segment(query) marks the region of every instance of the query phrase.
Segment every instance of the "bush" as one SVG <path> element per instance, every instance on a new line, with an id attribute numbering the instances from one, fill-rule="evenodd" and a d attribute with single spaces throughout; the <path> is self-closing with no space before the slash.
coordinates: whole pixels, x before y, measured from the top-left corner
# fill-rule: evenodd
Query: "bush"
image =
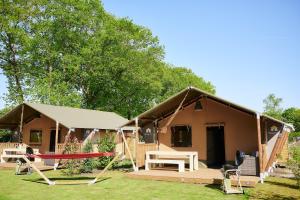
<path id="1" fill-rule="evenodd" d="M 288 166 L 291 170 L 295 176 L 295 177 L 297 181 L 297 185 L 300 190 L 300 147 L 292 147 L 290 150 L 291 154 L 290 158 L 288 162 Z"/>
<path id="2" fill-rule="evenodd" d="M 95 167 L 95 163 L 94 159 L 90 158 L 86 158 L 88 159 L 83 160 L 83 162 L 82 162 L 80 171 L 84 173 L 91 173 Z M 88 141 L 83 148 L 83 152 L 88 153 L 93 152 L 93 145 L 91 141 Z"/>
<path id="3" fill-rule="evenodd" d="M 62 171 L 63 174 L 68 176 L 72 176 L 76 174 L 80 174 L 81 165 L 81 161 L 76 159 L 69 159 L 71 160 L 67 160 L 64 164 L 64 168 Z M 72 154 L 78 152 L 79 148 L 79 144 L 77 138 L 75 137 L 73 138 L 72 138 L 70 142 L 65 146 L 65 153 L 68 154 Z"/>
<path id="4" fill-rule="evenodd" d="M 98 152 L 112 152 L 114 151 L 116 146 L 115 142 L 115 138 L 114 135 L 110 134 L 111 135 L 106 134 L 105 137 L 104 137 L 97 141 L 98 145 L 97 143 Z M 97 168 L 101 169 L 105 168 L 108 164 L 113 158 L 109 156 L 104 156 L 99 158 L 97 164 Z"/>
<path id="5" fill-rule="evenodd" d="M 300 136 L 300 132 L 293 132 L 289 134 L 289 142 L 292 142 L 296 140 L 298 136 L 299 138 Z"/>

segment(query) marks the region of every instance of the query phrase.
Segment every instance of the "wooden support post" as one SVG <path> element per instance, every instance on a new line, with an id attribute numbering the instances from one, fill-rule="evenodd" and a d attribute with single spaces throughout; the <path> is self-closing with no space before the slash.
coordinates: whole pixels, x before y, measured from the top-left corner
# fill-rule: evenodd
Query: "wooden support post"
<path id="1" fill-rule="evenodd" d="M 88 141 L 89 141 L 94 137 L 95 133 L 99 131 L 99 129 L 94 129 L 85 139 L 82 144 L 84 147 Z"/>
<path id="2" fill-rule="evenodd" d="M 27 164 L 35 170 L 49 185 L 55 185 L 55 182 L 49 180 L 36 166 L 28 159 L 27 158 L 25 155 L 23 158 L 27 163 Z"/>
<path id="3" fill-rule="evenodd" d="M 70 128 L 68 131 L 66 137 L 65 135 L 65 139 L 64 142 L 62 146 L 62 150 L 61 154 L 64 154 L 65 152 L 65 147 L 68 142 L 69 142 L 71 134 L 72 131 L 76 131 L 74 129 Z M 61 161 L 61 159 L 60 159 L 57 164 L 54 165 L 54 170 L 56 170 L 56 168 L 60 165 Z"/>
<path id="4" fill-rule="evenodd" d="M 136 162 L 137 164 L 138 155 L 138 151 L 137 150 L 139 141 L 139 137 L 138 124 L 138 118 L 135 118 L 135 156 Z"/>
<path id="5" fill-rule="evenodd" d="M 95 179 L 89 182 L 89 185 L 92 184 L 96 183 L 97 181 L 108 169 L 117 159 L 121 154 L 121 152 L 117 152 L 119 153 L 116 153 L 116 155 L 110 163 L 96 176 Z"/>
<path id="6" fill-rule="evenodd" d="M 57 154 L 58 150 L 58 137 L 59 127 L 59 123 L 60 122 L 56 121 L 56 127 L 55 142 L 55 154 Z"/>
<path id="7" fill-rule="evenodd" d="M 59 123 L 60 122 L 56 121 L 56 125 L 55 140 L 55 154 L 57 154 L 58 150 L 58 133 L 59 129 L 58 131 L 59 127 Z M 54 166 L 58 166 L 58 163 L 56 163 L 57 160 L 55 160 L 55 164 Z M 54 170 L 56 170 L 56 167 L 54 167 Z"/>
<path id="8" fill-rule="evenodd" d="M 23 132 L 22 134 L 23 130 L 23 124 L 24 110 L 24 104 L 22 104 L 21 113 L 20 125 L 19 134 L 19 143 L 22 143 L 22 136 Z"/>
<path id="9" fill-rule="evenodd" d="M 124 134 L 123 130 L 122 129 L 120 130 L 124 143 L 125 143 L 125 147 L 127 150 L 131 161 L 133 166 L 134 171 L 137 171 L 137 168 L 133 160 L 133 158 L 128 145 L 125 137 Z"/>
<path id="10" fill-rule="evenodd" d="M 259 169 L 261 182 L 263 183 L 263 177 L 264 179 L 263 175 L 264 177 L 263 173 L 264 175 L 263 168 L 263 156 L 262 152 L 261 135 L 261 131 L 260 118 L 260 114 L 257 113 L 256 115 L 257 127 L 257 133 L 258 143 L 259 159 Z"/>

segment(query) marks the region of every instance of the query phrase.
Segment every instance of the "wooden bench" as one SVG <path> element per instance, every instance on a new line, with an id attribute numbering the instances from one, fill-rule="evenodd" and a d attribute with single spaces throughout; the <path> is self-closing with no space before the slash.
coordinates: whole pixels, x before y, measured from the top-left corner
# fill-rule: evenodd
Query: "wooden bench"
<path id="1" fill-rule="evenodd" d="M 174 164 L 178 165 L 178 171 L 180 172 L 184 172 L 185 168 L 184 169 L 185 161 L 183 160 L 170 160 L 154 159 L 149 159 L 151 160 L 146 160 L 145 163 L 145 170 L 148 171 L 149 169 L 149 165 L 152 164 Z"/>
<path id="2" fill-rule="evenodd" d="M 3 149 L 3 152 L 1 156 L 0 154 L 0 163 L 4 163 L 8 161 L 7 160 L 11 158 L 11 159 L 15 159 L 22 158 L 26 153 L 26 149 L 22 148 L 23 149 L 13 148 L 6 148 L 8 149 Z M 39 150 L 37 149 L 32 149 L 34 150 L 34 154 L 38 154 L 39 152 Z M 36 157 L 35 162 L 41 162 L 41 159 Z"/>

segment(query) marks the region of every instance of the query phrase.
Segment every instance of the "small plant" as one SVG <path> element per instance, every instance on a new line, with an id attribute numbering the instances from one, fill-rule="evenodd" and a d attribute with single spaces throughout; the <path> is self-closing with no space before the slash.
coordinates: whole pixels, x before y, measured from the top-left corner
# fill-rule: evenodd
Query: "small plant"
<path id="1" fill-rule="evenodd" d="M 67 160 L 64 164 L 64 168 L 62 171 L 63 174 L 68 176 L 72 176 L 76 174 L 80 174 L 81 161 L 76 159 L 69 159 L 71 160 Z M 65 153 L 68 154 L 72 154 L 78 152 L 79 148 L 79 144 L 78 141 L 76 137 L 73 137 L 70 142 L 65 146 Z"/>
<path id="2" fill-rule="evenodd" d="M 91 173 L 93 170 L 95 166 L 95 164 L 94 159 L 90 158 L 88 158 L 84 160 L 83 161 L 81 165 L 81 169 L 80 171 L 84 173 Z M 83 148 L 83 152 L 88 153 L 93 152 L 93 143 L 89 140 L 85 145 Z"/>
<path id="3" fill-rule="evenodd" d="M 97 142 L 98 144 L 98 152 L 112 152 L 114 151 L 116 146 L 115 142 L 115 138 L 114 135 L 110 134 L 110 135 L 107 134 Z M 109 156 L 104 156 L 99 158 L 97 164 L 97 168 L 103 169 L 113 158 Z"/>
<path id="4" fill-rule="evenodd" d="M 291 156 L 288 162 L 288 166 L 291 170 L 295 176 L 295 180 L 296 178 L 298 188 L 300 189 L 300 147 L 293 147 L 290 149 L 291 155 Z"/>

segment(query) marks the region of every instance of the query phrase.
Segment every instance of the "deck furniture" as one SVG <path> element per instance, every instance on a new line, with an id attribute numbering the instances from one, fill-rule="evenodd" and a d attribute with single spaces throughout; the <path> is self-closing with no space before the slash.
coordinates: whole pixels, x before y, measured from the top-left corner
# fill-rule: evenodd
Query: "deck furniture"
<path id="1" fill-rule="evenodd" d="M 151 160 L 146 160 L 145 165 L 145 170 L 149 170 L 149 164 L 174 164 L 178 165 L 178 171 L 180 172 L 184 172 L 185 168 L 184 170 L 184 164 L 185 164 L 184 160 L 170 160 L 154 159 L 149 159 Z"/>
<path id="2" fill-rule="evenodd" d="M 157 163 L 159 162 L 159 164 L 176 164 L 180 165 L 179 162 L 175 163 L 171 163 L 171 159 L 173 161 L 183 161 L 183 163 L 185 159 L 188 159 L 189 161 L 189 171 L 198 170 L 198 153 L 194 151 L 147 151 L 146 154 L 145 169 L 147 170 L 149 163 Z M 158 158 L 158 159 L 153 159 L 151 159 L 151 155 Z M 155 161 L 157 160 L 161 160 L 162 161 Z M 159 159 L 160 158 L 162 158 L 163 156 L 163 159 Z"/>
<path id="3" fill-rule="evenodd" d="M 249 175 L 256 176 L 260 173 L 258 173 L 259 165 L 258 167 L 259 163 L 258 158 L 254 156 L 246 155 L 245 155 L 243 163 L 239 166 L 240 172 L 241 170 L 241 175 Z"/>
<path id="4" fill-rule="evenodd" d="M 24 154 L 26 154 L 26 148 L 5 148 L 7 149 L 3 149 L 3 152 L 1 156 L 0 155 L 1 159 L 1 163 L 5 163 L 10 158 L 18 159 L 23 158 Z M 39 154 L 39 150 L 37 149 L 33 149 L 33 153 L 35 154 Z M 37 162 L 41 162 L 41 159 L 38 158 L 34 161 Z"/>

